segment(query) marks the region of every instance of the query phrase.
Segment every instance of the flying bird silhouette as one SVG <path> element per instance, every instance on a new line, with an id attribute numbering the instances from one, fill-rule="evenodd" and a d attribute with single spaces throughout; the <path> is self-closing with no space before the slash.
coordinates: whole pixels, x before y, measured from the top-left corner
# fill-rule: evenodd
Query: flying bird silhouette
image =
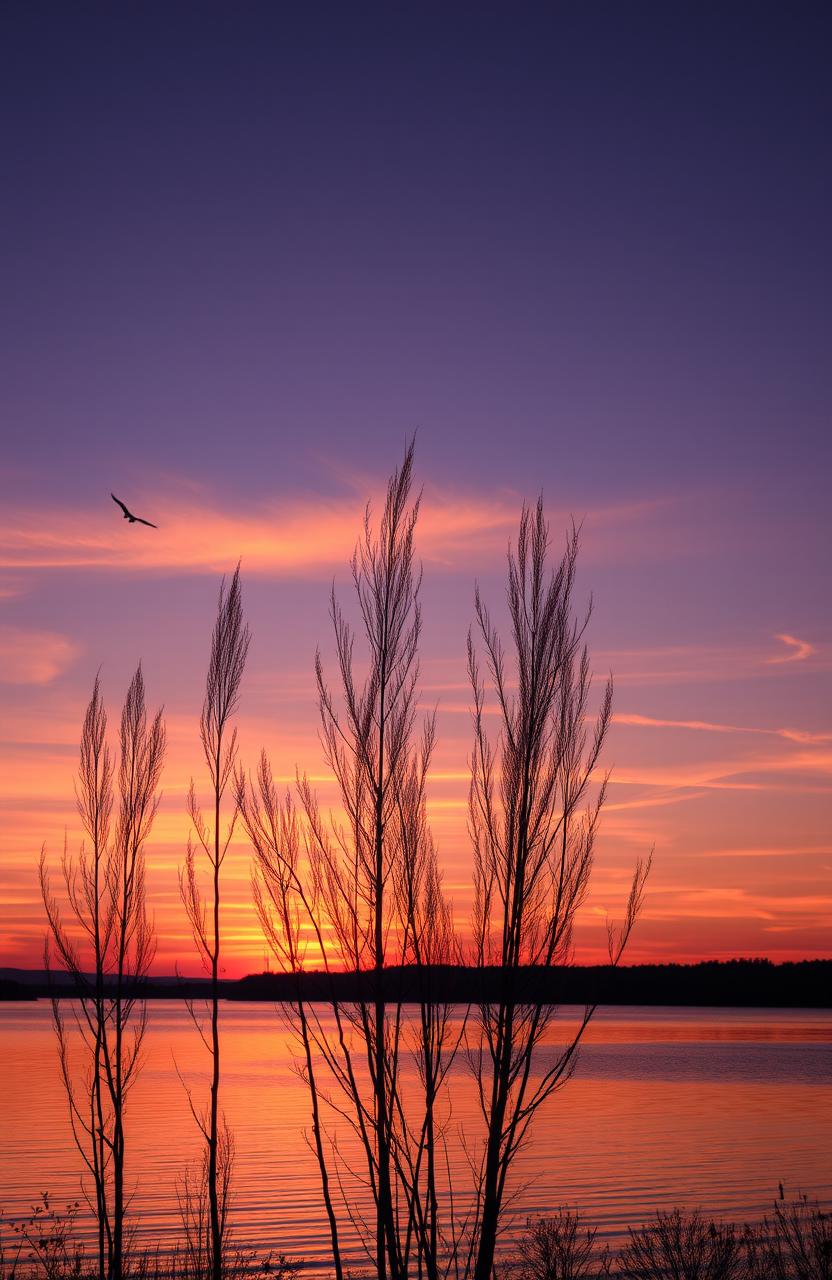
<path id="1" fill-rule="evenodd" d="M 140 523 L 149 527 L 158 528 L 155 524 L 142 518 L 135 516 L 121 500 L 119 500 L 111 491 L 111 496 L 114 502 L 122 509 L 124 518 L 133 523 Z"/>

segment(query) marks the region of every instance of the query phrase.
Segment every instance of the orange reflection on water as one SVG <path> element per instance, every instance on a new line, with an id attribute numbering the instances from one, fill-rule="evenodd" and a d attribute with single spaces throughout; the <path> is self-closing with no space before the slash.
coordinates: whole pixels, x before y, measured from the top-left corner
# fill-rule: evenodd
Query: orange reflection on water
<path id="1" fill-rule="evenodd" d="M 652 1212 L 678 1203 L 740 1218 L 761 1215 L 781 1178 L 788 1188 L 832 1198 L 832 1115 L 827 1096 L 832 1077 L 832 1016 L 829 1012 L 618 1008 L 602 1010 L 589 1030 L 575 1078 L 550 1102 L 516 1171 L 514 1218 L 575 1205 L 611 1239 Z M 310 1125 L 308 1095 L 294 1068 L 294 1041 L 271 1005 L 223 1005 L 222 1101 L 237 1142 L 234 1221 L 236 1239 L 325 1266 L 327 1241 L 316 1167 L 305 1137 Z M 78 1197 L 79 1169 L 59 1080 L 48 1004 L 0 1007 L 0 1202 L 7 1217 L 19 1215 L 47 1188 L 57 1204 Z M 131 1098 L 128 1120 L 128 1163 L 140 1242 L 172 1239 L 178 1232 L 175 1189 L 185 1167 L 198 1153 L 197 1136 L 177 1068 L 199 1099 L 207 1095 L 206 1055 L 182 1005 L 158 1001 L 151 1005 L 144 1071 Z M 447 1137 L 458 1207 L 470 1182 L 461 1135 L 474 1153 L 483 1134 L 467 1067 L 461 1059 L 453 1071 Z M 349 1134 L 329 1117 L 329 1132 L 338 1139 L 345 1192 L 359 1205 L 365 1194 L 353 1174 L 361 1165 Z M 553 1043 L 566 1034 L 577 1011 L 567 1010 L 548 1038 Z M 363 1261 L 354 1236 L 347 1228 L 354 1263 Z"/>

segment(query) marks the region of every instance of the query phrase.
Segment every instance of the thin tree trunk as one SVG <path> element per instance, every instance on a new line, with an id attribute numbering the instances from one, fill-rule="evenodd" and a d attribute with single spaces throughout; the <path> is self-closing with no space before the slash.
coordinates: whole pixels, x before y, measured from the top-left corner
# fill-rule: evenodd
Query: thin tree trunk
<path id="1" fill-rule="evenodd" d="M 311 1101 L 315 1149 L 321 1180 L 322 1190 L 330 1233 L 335 1280 L 343 1280 L 344 1275 L 340 1249 L 338 1228 L 330 1188 L 328 1170 L 323 1145 L 318 1094 L 306 1010 L 298 988 L 297 1008 L 304 1048 L 307 1078 Z"/>
<path id="2" fill-rule="evenodd" d="M 509 1092 L 509 1076 L 511 1060 L 513 1011 L 510 1006 L 501 1011 L 501 1029 L 498 1044 L 498 1070 L 496 1075 L 494 1095 L 488 1132 L 479 1237 L 473 1280 L 490 1280 L 493 1268 L 501 1206 L 499 1193 L 502 1146 Z"/>
<path id="3" fill-rule="evenodd" d="M 395 1231 L 392 1215 L 388 1113 L 386 1086 L 386 1015 L 383 991 L 384 928 L 383 802 L 387 624 L 385 603 L 385 618 L 382 642 L 382 664 L 379 697 L 379 735 L 375 817 L 375 887 L 374 953 L 375 987 L 375 1098 L 378 1168 L 378 1198 L 376 1240 L 376 1259 L 378 1280 L 386 1280 L 386 1255 L 389 1246 L 391 1279 L 395 1280 L 397 1269 L 394 1249 Z"/>
<path id="4" fill-rule="evenodd" d="M 212 1268 L 212 1280 L 222 1280 L 222 1229 L 218 1189 L 218 1112 L 220 1069 L 220 1048 L 218 1022 L 218 985 L 220 942 L 219 915 L 220 895 L 219 874 L 221 853 L 220 842 L 220 810 L 221 806 L 220 775 L 222 756 L 222 730 L 219 731 L 215 766 L 216 770 L 214 837 L 213 914 L 214 941 L 211 974 L 211 1032 L 212 1072 L 210 1098 L 210 1111 L 208 1185 Z"/>

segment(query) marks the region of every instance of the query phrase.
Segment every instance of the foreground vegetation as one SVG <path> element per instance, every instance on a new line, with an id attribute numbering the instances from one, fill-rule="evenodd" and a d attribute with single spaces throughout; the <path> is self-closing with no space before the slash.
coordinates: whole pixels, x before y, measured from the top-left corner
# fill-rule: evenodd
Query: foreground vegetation
<path id="1" fill-rule="evenodd" d="M 528 1220 L 525 1229 L 495 1263 L 494 1280 L 832 1280 L 832 1215 L 804 1195 L 787 1201 L 781 1197 L 761 1222 L 740 1225 L 707 1217 L 699 1211 L 660 1213 L 643 1225 L 630 1229 L 625 1243 L 617 1251 L 597 1242 L 597 1232 L 572 1210 Z M 0 1231 L 0 1280 L 91 1280 L 97 1273 L 97 1262 L 78 1235 L 78 1201 L 57 1212 L 45 1194 L 29 1218 Z M 125 1257 L 125 1274 L 137 1280 L 206 1280 L 212 1271 L 212 1259 L 203 1245 L 204 1224 L 183 1213 L 183 1241 L 171 1250 L 129 1251 Z M 304 1266 L 279 1254 L 260 1255 L 228 1246 L 221 1272 L 224 1280 L 291 1280 Z M 450 1260 L 442 1275 L 453 1276 L 456 1270 Z M 352 1274 L 357 1278 L 364 1272 L 358 1267 Z"/>

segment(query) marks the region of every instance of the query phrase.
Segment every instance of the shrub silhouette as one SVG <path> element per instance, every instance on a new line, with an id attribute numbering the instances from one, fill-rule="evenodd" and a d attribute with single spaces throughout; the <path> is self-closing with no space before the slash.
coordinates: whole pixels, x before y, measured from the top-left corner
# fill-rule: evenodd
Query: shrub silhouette
<path id="1" fill-rule="evenodd" d="M 520 1280 L 583 1280 L 597 1274 L 597 1260 L 594 1245 L 596 1231 L 592 1228 L 584 1228 L 579 1214 L 568 1211 L 562 1211 L 552 1217 L 527 1220 L 527 1233 L 519 1240 L 518 1249 L 517 1275 Z"/>
<path id="2" fill-rule="evenodd" d="M 742 1233 L 733 1225 L 706 1220 L 698 1210 L 687 1215 L 677 1208 L 667 1214 L 659 1213 L 652 1222 L 636 1230 L 631 1229 L 629 1240 L 620 1254 L 616 1273 L 624 1280 L 739 1280 L 746 1275 Z"/>

